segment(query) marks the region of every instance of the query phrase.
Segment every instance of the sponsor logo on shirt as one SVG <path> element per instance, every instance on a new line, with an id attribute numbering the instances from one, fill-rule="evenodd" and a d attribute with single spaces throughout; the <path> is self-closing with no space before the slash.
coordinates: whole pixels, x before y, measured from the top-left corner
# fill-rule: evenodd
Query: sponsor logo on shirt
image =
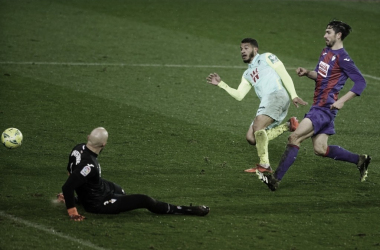
<path id="1" fill-rule="evenodd" d="M 327 75 L 330 65 L 322 61 L 320 61 L 318 70 L 318 74 L 319 74 L 324 77 L 327 77 Z"/>
<path id="2" fill-rule="evenodd" d="M 350 61 L 350 59 L 348 58 L 343 59 L 346 61 Z"/>
<path id="3" fill-rule="evenodd" d="M 333 62 L 336 58 L 335 54 L 332 58 L 332 60 Z"/>
<path id="4" fill-rule="evenodd" d="M 271 54 L 268 56 L 268 57 L 273 64 L 274 64 L 280 60 L 275 56 L 276 55 Z"/>
<path id="5" fill-rule="evenodd" d="M 91 167 L 95 167 L 94 166 L 93 164 L 89 164 L 85 166 L 80 172 L 85 178 L 91 171 Z"/>
<path id="6" fill-rule="evenodd" d="M 259 80 L 259 73 L 257 68 L 256 67 L 256 72 L 254 69 L 250 75 L 252 78 L 252 80 L 256 83 L 257 80 Z"/>

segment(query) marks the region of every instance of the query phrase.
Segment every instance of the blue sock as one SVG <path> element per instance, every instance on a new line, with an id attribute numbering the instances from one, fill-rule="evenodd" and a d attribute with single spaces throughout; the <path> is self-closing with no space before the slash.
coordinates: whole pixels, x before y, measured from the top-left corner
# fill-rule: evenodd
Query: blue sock
<path id="1" fill-rule="evenodd" d="M 357 154 L 355 154 L 339 146 L 334 145 L 330 145 L 327 150 L 325 157 L 327 157 L 331 158 L 335 160 L 350 162 L 356 164 L 358 163 L 359 159 L 359 155 Z"/>
<path id="2" fill-rule="evenodd" d="M 279 165 L 276 170 L 274 176 L 277 180 L 281 180 L 290 167 L 294 162 L 297 156 L 299 149 L 299 147 L 294 145 L 288 144 L 284 153 L 280 161 Z"/>

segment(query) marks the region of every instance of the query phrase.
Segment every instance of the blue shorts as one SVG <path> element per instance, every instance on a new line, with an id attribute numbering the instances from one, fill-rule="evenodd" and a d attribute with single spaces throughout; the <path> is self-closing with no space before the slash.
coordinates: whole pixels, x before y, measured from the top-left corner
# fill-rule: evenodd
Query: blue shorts
<path id="1" fill-rule="evenodd" d="M 311 121 L 313 125 L 314 132 L 314 136 L 318 134 L 324 134 L 331 135 L 335 134 L 335 127 L 334 122 L 336 115 L 333 114 L 329 109 L 325 109 L 316 107 L 312 107 L 309 111 L 305 116 L 305 118 L 309 118 Z"/>

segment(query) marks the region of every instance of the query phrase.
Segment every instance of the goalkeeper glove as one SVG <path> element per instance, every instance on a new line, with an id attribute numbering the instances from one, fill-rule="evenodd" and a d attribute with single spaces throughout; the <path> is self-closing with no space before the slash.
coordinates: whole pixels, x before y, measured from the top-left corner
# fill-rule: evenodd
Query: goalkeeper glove
<path id="1" fill-rule="evenodd" d="M 70 219 L 71 220 L 78 221 L 82 221 L 86 218 L 85 217 L 79 214 L 78 213 L 76 207 L 72 207 L 74 208 L 67 209 Z"/>

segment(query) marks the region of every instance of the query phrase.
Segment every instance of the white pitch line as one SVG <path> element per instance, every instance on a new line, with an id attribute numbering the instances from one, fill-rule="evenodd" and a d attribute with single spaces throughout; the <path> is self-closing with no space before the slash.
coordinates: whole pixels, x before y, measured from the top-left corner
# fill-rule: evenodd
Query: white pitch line
<path id="1" fill-rule="evenodd" d="M 50 229 L 45 227 L 38 224 L 33 223 L 14 216 L 6 213 L 2 211 L 0 211 L 0 216 L 18 223 L 40 230 L 52 235 L 57 236 L 62 238 L 79 244 L 93 249 L 102 250 L 106 250 L 103 248 L 95 245 L 90 242 L 74 238 L 59 232 L 55 231 L 54 229 Z"/>
<path id="2" fill-rule="evenodd" d="M 240 68 L 244 69 L 247 66 L 234 66 L 212 65 L 188 65 L 166 64 L 136 64 L 114 63 L 97 63 L 75 62 L 20 62 L 8 61 L 4 61 L 0 63 L 0 64 L 7 65 L 47 65 L 70 66 L 107 66 L 130 67 L 154 67 L 187 68 Z M 363 74 L 364 77 L 371 78 L 375 80 L 380 80 L 380 77 L 370 75 L 366 74 Z M 287 69 L 292 70 L 297 69 L 294 67 L 287 67 Z"/>
<path id="3" fill-rule="evenodd" d="M 211 65 L 187 65 L 165 64 L 136 64 L 114 63 L 96 63 L 74 62 L 20 62 L 6 61 L 4 62 L 0 62 L 0 64 L 17 65 L 48 65 L 69 66 L 109 66 L 130 67 L 173 67 L 194 68 L 246 68 L 246 66 L 233 66 Z"/>
<path id="4" fill-rule="evenodd" d="M 361 74 L 365 77 L 371 78 L 376 80 L 380 80 L 380 77 L 372 76 L 373 75 Z"/>

